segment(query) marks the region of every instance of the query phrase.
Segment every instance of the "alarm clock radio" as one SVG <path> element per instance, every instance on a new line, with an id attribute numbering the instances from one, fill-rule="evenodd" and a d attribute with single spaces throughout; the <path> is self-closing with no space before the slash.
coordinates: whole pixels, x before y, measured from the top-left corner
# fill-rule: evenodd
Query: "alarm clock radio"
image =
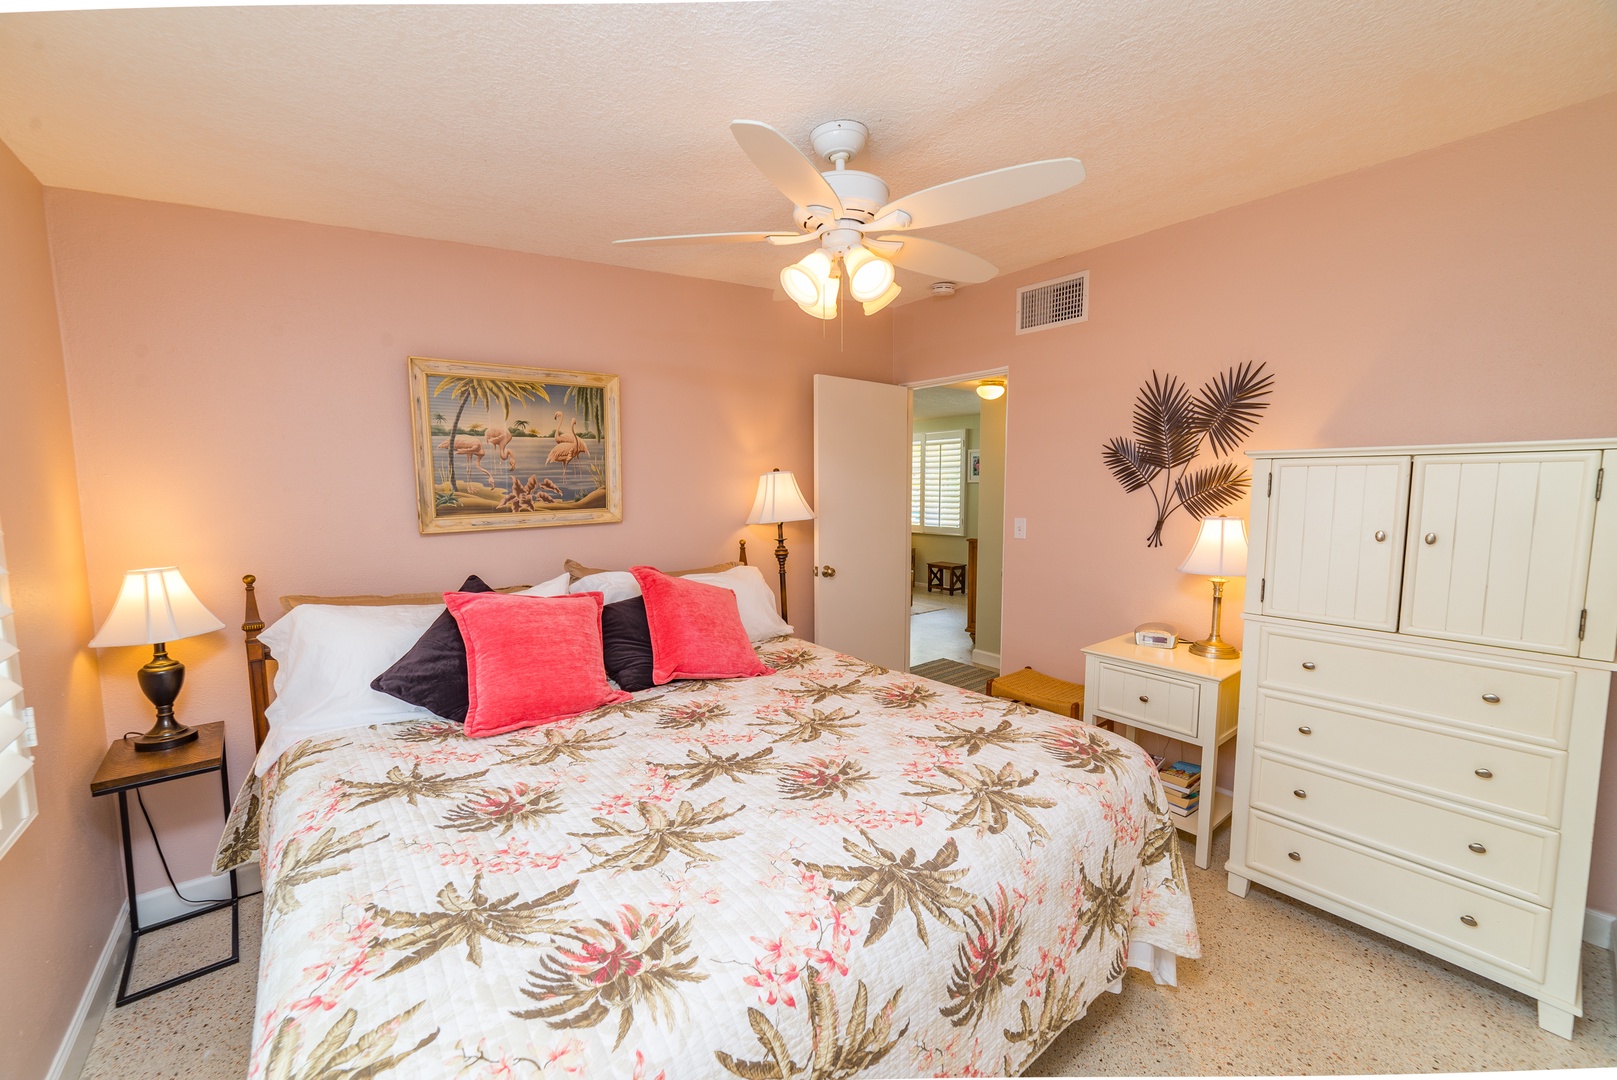
<path id="1" fill-rule="evenodd" d="M 1167 649 L 1173 649 L 1178 645 L 1176 629 L 1167 623 L 1152 622 L 1139 625 L 1134 632 L 1135 645 Z"/>

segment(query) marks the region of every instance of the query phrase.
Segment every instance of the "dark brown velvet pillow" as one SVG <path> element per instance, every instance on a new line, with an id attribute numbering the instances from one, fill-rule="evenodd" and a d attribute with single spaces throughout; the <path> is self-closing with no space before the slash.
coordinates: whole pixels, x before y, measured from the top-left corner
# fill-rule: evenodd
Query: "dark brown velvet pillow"
<path id="1" fill-rule="evenodd" d="M 653 687 L 653 656 L 649 625 L 643 595 L 605 605 L 601 616 L 604 661 L 607 673 L 624 691 L 635 692 Z"/>
<path id="2" fill-rule="evenodd" d="M 467 653 L 459 625 L 447 609 L 433 623 L 411 649 L 392 666 L 372 681 L 372 688 L 455 722 L 464 723 L 469 705 Z M 470 575 L 458 592 L 481 593 L 494 591 L 476 575 Z"/>

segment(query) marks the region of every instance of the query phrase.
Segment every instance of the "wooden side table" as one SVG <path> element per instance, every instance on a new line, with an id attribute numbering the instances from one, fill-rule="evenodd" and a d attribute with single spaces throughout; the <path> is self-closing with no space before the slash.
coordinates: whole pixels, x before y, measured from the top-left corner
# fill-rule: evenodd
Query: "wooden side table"
<path id="1" fill-rule="evenodd" d="M 138 753 L 126 739 L 113 742 L 90 785 L 93 797 L 114 793 L 118 796 L 126 885 L 129 904 L 130 934 L 125 963 L 115 1003 L 119 1007 L 239 962 L 239 891 L 235 869 L 229 870 L 230 896 L 148 926 L 141 926 L 135 889 L 128 803 L 129 791 L 181 778 L 215 771 L 219 772 L 225 817 L 228 821 L 232 801 L 225 755 L 224 723 L 198 724 L 198 739 L 167 750 Z M 128 986 L 138 942 L 143 935 L 228 907 L 232 910 L 231 948 L 230 957 L 130 993 Z"/>
<path id="2" fill-rule="evenodd" d="M 933 592 L 934 588 L 943 589 L 951 596 L 958 592 L 966 592 L 966 564 L 950 562 L 927 562 L 928 575 L 927 592 Z"/>
<path id="3" fill-rule="evenodd" d="M 1219 748 L 1236 735 L 1241 660 L 1213 660 L 1192 655 L 1184 642 L 1172 650 L 1135 645 L 1132 632 L 1085 648 L 1086 661 L 1084 720 L 1095 724 L 1105 718 L 1122 727 L 1124 736 L 1133 738 L 1133 727 L 1200 748 L 1201 788 L 1196 812 L 1186 817 L 1173 816 L 1177 827 L 1196 836 L 1196 866 L 1208 868 L 1212 832 L 1232 816 L 1233 796 L 1216 788 Z"/>

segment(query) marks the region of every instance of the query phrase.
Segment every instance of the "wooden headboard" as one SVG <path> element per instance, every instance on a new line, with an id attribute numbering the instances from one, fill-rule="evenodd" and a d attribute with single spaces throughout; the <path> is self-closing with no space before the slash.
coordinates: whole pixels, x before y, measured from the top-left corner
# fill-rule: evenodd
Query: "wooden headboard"
<path id="1" fill-rule="evenodd" d="M 255 749 L 261 747 L 268 733 L 266 711 L 270 701 L 270 685 L 267 662 L 273 658 L 269 648 L 258 639 L 266 625 L 260 615 L 255 590 L 256 575 L 248 574 L 242 578 L 245 590 L 244 632 Z M 740 539 L 738 561 L 747 565 L 746 540 Z"/>

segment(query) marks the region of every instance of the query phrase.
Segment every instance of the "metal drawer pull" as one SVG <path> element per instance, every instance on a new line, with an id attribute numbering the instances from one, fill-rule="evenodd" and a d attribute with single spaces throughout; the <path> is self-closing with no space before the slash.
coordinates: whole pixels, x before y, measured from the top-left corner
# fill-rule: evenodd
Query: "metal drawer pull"
<path id="1" fill-rule="evenodd" d="M 1478 920 L 1474 917 L 1470 915 L 1461 915 L 1460 920 L 1465 926 L 1474 927 L 1478 926 Z"/>
<path id="2" fill-rule="evenodd" d="M 1468 845 L 1469 850 L 1478 854 L 1485 854 L 1487 850 L 1484 844 L 1477 842 L 1473 842 Z"/>
<path id="3" fill-rule="evenodd" d="M 1307 736 L 1312 734 L 1312 728 L 1309 726 L 1299 726 L 1297 731 L 1301 734 Z"/>
<path id="4" fill-rule="evenodd" d="M 1287 853 L 1290 860 L 1300 862 L 1302 858 L 1299 852 L 1293 851 Z"/>
<path id="5" fill-rule="evenodd" d="M 1139 701 L 1142 703 L 1148 703 L 1149 699 L 1148 695 L 1139 695 Z"/>
<path id="6" fill-rule="evenodd" d="M 1312 671 L 1316 669 L 1316 664 L 1310 661 L 1306 661 L 1301 664 L 1304 670 Z"/>
<path id="7" fill-rule="evenodd" d="M 1486 693 L 1481 696 L 1483 701 L 1490 704 L 1497 704 L 1502 700 L 1498 694 L 1490 693 Z"/>
<path id="8" fill-rule="evenodd" d="M 1300 788 L 1298 789 L 1294 789 L 1293 795 L 1300 799 L 1307 799 L 1307 794 L 1306 790 Z"/>
<path id="9" fill-rule="evenodd" d="M 1477 768 L 1474 772 L 1477 777 L 1484 779 L 1491 779 L 1493 775 L 1490 769 L 1485 768 Z"/>
<path id="10" fill-rule="evenodd" d="M 1434 545 L 1437 541 L 1437 534 L 1434 532 L 1427 532 L 1423 538 L 1424 542 L 1428 545 Z"/>
<path id="11" fill-rule="evenodd" d="M 1386 533 L 1382 530 L 1377 530 L 1374 534 L 1374 540 L 1379 543 L 1386 541 Z"/>

